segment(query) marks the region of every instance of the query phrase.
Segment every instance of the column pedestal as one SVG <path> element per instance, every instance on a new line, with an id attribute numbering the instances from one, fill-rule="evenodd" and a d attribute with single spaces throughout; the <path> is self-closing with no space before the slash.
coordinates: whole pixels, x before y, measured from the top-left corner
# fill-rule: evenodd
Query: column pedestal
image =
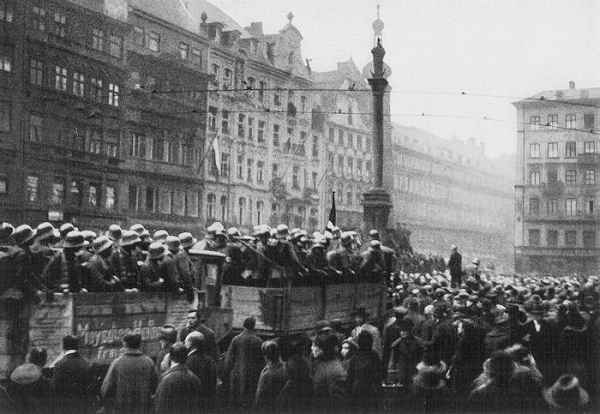
<path id="1" fill-rule="evenodd" d="M 373 188 L 363 194 L 363 220 L 366 232 L 372 229 L 376 229 L 383 235 L 388 227 L 388 223 L 392 202 L 389 194 L 384 188 Z"/>

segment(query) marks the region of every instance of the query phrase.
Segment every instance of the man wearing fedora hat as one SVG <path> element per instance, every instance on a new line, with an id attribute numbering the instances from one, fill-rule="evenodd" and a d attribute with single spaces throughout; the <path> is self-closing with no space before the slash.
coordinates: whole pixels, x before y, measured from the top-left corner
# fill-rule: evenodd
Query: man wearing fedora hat
<path id="1" fill-rule="evenodd" d="M 55 240 L 55 228 L 51 223 L 45 222 L 40 224 L 39 224 L 35 230 L 35 236 L 31 248 L 33 254 L 32 258 L 33 260 L 32 264 L 33 268 L 32 271 L 36 274 L 41 275 L 43 271 L 48 264 L 57 253 L 57 251 L 52 248 Z"/>
<path id="2" fill-rule="evenodd" d="M 77 256 L 78 251 L 88 244 L 87 243 L 80 231 L 71 231 L 65 238 L 63 242 L 63 250 L 54 256 L 43 270 L 42 279 L 50 291 L 66 290 L 77 293 L 84 289 L 84 274 L 83 267 Z"/>
<path id="3" fill-rule="evenodd" d="M 37 259 L 32 249 L 35 237 L 35 231 L 28 225 L 19 225 L 13 232 L 12 237 L 19 250 L 14 260 L 20 268 L 21 277 L 18 277 L 18 282 L 21 286 L 22 291 L 26 298 L 37 300 L 36 292 L 39 292 L 45 289 L 41 279 L 41 273 L 42 269 L 35 265 Z"/>
<path id="4" fill-rule="evenodd" d="M 20 250 L 18 247 L 14 246 L 12 241 L 10 239 L 15 229 L 8 223 L 2 223 L 0 226 L 0 273 L 3 277 L 0 277 L 0 300 L 9 288 L 15 290 L 19 283 L 22 269 L 19 265 L 16 260 Z M 9 297 L 17 291 L 11 293 L 9 292 L 6 297 Z M 22 297 L 22 291 L 17 295 Z"/>
<path id="5" fill-rule="evenodd" d="M 86 268 L 88 272 L 87 290 L 91 292 L 99 292 L 122 291 L 123 288 L 110 262 L 110 258 L 113 252 L 113 243 L 107 236 L 101 236 L 94 240 L 93 245 L 94 254 L 90 260 L 86 263 Z"/>
<path id="6" fill-rule="evenodd" d="M 573 413 L 584 412 L 588 406 L 590 401 L 588 392 L 582 388 L 577 377 L 569 374 L 565 374 L 558 378 L 554 384 L 543 392 L 543 397 L 552 412 L 558 412 Z"/>
<path id="7" fill-rule="evenodd" d="M 149 246 L 148 259 L 141 267 L 140 272 L 140 276 L 142 283 L 142 289 L 150 291 L 167 291 L 180 294 L 184 292 L 180 282 L 179 277 L 175 263 L 167 254 L 166 248 L 162 242 L 154 242 Z"/>
<path id="8" fill-rule="evenodd" d="M 110 259 L 112 267 L 114 268 L 117 276 L 125 289 L 141 289 L 141 283 L 139 275 L 138 257 L 139 259 L 141 239 L 135 231 L 125 230 L 121 235 L 119 245 L 114 251 Z"/>

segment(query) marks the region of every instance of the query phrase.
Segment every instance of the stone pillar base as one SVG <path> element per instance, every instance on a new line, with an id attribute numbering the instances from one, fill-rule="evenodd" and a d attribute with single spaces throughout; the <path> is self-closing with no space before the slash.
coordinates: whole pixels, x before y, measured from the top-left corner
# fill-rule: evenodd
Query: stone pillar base
<path id="1" fill-rule="evenodd" d="M 392 206 L 391 197 L 385 189 L 381 188 L 373 188 L 363 194 L 363 211 L 364 231 L 367 232 L 372 229 L 376 229 L 383 235 L 388 227 L 388 222 L 389 216 Z"/>

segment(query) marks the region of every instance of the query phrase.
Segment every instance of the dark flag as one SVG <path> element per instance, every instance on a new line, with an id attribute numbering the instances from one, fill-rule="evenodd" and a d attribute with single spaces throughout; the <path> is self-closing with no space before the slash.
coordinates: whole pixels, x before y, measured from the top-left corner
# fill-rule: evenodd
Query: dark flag
<path id="1" fill-rule="evenodd" d="M 333 191 L 332 194 L 332 202 L 328 220 L 326 227 L 326 231 L 332 233 L 334 228 L 336 224 L 336 214 L 335 195 L 335 191 Z"/>

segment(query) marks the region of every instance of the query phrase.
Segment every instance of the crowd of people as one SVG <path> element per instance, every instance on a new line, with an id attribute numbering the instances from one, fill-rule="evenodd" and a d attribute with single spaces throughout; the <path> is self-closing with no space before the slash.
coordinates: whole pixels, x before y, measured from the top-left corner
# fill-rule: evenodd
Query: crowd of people
<path id="1" fill-rule="evenodd" d="M 342 232 L 335 228 L 332 232 L 311 234 L 299 229 L 290 230 L 283 224 L 274 229 L 264 225 L 256 226 L 252 235 L 244 235 L 236 228 L 225 229 L 221 223 L 217 222 L 208 227 L 204 238 L 198 242 L 189 231 L 174 236 L 163 230 L 157 230 L 152 234 L 138 223 L 125 230 L 115 223 L 101 234 L 86 230 L 80 231 L 72 224 L 66 223 L 57 228 L 45 221 L 34 229 L 27 225 L 15 227 L 3 222 L 0 228 L 0 268 L 6 276 L 0 282 L 0 300 L 38 300 L 41 293 L 69 292 L 166 291 L 193 297 L 192 287 L 198 287 L 199 269 L 194 265 L 189 253 L 191 248 L 223 253 L 225 260 L 223 267 L 223 283 L 270 287 L 279 286 L 286 280 L 298 285 L 354 282 L 358 280 L 378 282 L 393 272 L 396 265 L 394 252 L 380 244 L 378 231 L 371 231 L 369 245 L 361 252 L 360 239 L 355 232 Z"/>
<path id="2" fill-rule="evenodd" d="M 345 283 L 360 280 L 387 282 L 391 305 L 386 321 L 373 320 L 363 308 L 340 320 L 320 321 L 312 332 L 278 338 L 262 338 L 256 331 L 254 318 L 246 318 L 243 330 L 230 341 L 220 342 L 199 313 L 191 311 L 186 327 L 163 326 L 160 333 L 161 351 L 146 356 L 139 333 L 124 336 L 122 353 L 105 372 L 94 367 L 80 353 L 78 337 L 64 337 L 62 357 L 48 365 L 46 349 L 31 348 L 26 363 L 14 369 L 0 397 L 0 412 L 63 412 L 166 413 L 243 410 L 298 412 L 368 411 L 451 412 L 592 412 L 600 408 L 600 281 L 599 277 L 498 275 L 481 270 L 476 259 L 467 273 L 455 246 L 445 267 L 406 273 L 393 251 L 382 244 L 376 231 L 369 232 L 368 246 L 361 251 L 360 238 L 352 233 L 309 235 L 297 229 L 257 227 L 251 237 L 215 224 L 209 228 L 204 239 L 197 242 L 190 233 L 175 237 L 133 226 L 125 231 L 112 226 L 106 235 L 98 236 L 62 226 L 47 242 L 44 223 L 37 228 L 1 226 L 0 246 L 19 277 L 5 279 L 0 301 L 20 299 L 40 291 L 90 292 L 139 289 L 168 290 L 184 295 L 197 277 L 191 263 L 189 281 L 178 260 L 192 248 L 222 252 L 225 256 L 223 278 L 229 282 L 257 286 L 275 286 L 283 279 L 292 277 L 295 284 Z M 47 262 L 38 263 L 40 251 L 47 251 Z"/>

